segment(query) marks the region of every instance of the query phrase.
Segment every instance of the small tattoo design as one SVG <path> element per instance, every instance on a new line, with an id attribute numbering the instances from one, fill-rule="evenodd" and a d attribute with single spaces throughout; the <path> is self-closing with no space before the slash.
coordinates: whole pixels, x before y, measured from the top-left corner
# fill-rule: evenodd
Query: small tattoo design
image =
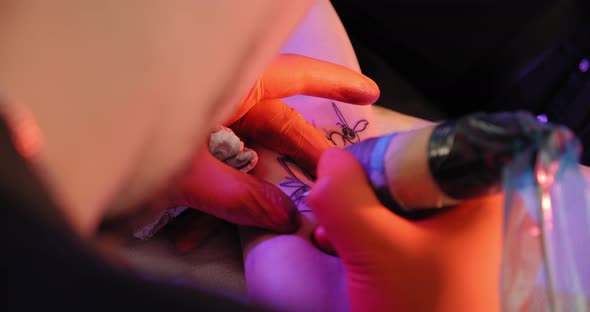
<path id="1" fill-rule="evenodd" d="M 364 131 L 367 127 L 369 123 L 366 119 L 362 119 L 356 122 L 352 128 L 349 125 L 342 113 L 334 102 L 332 102 L 332 107 L 333 107 L 340 122 L 336 125 L 342 128 L 338 131 L 339 130 L 326 131 L 326 135 L 328 139 L 335 145 L 337 145 L 336 139 L 339 137 L 345 147 L 348 144 L 352 144 L 360 142 L 360 137 L 359 133 Z"/>
<path id="2" fill-rule="evenodd" d="M 307 194 L 311 188 L 312 177 L 308 174 L 301 170 L 292 170 L 298 167 L 291 159 L 285 156 L 277 158 L 280 164 L 285 170 L 289 176 L 287 176 L 285 181 L 279 184 L 279 186 L 288 189 L 292 190 L 289 196 L 297 206 L 300 212 L 311 212 L 311 209 L 307 208 L 305 200 Z M 295 171 L 302 172 L 298 176 Z"/>

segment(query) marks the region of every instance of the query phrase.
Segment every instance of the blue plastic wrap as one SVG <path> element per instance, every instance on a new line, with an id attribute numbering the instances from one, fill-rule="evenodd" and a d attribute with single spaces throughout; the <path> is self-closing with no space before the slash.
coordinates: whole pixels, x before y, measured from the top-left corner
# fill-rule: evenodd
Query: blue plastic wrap
<path id="1" fill-rule="evenodd" d="M 503 311 L 590 311 L 590 194 L 577 162 L 581 145 L 569 130 L 556 126 L 548 135 L 543 135 L 535 147 L 521 152 L 504 170 L 503 179 L 503 187 L 505 192 L 504 229 L 504 239 L 500 289 Z"/>

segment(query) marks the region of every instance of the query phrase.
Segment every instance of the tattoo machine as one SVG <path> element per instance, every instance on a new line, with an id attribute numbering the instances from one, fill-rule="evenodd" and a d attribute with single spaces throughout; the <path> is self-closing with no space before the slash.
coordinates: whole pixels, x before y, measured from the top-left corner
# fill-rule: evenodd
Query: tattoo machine
<path id="1" fill-rule="evenodd" d="M 590 225 L 590 193 L 578 163 L 582 149 L 579 141 L 568 128 L 540 121 L 527 112 L 476 113 L 462 118 L 407 132 L 395 133 L 366 140 L 347 147 L 362 164 L 379 200 L 396 214 L 412 219 L 425 218 L 464 199 L 504 191 L 502 261 L 499 288 L 502 311 L 590 311 Z"/>
<path id="2" fill-rule="evenodd" d="M 535 116 L 523 111 L 516 112 L 482 113 L 474 113 L 459 119 L 444 122 L 410 131 L 394 133 L 366 140 L 352 145 L 347 148 L 361 163 L 367 174 L 369 181 L 381 203 L 397 214 L 410 219 L 421 219 L 457 203 L 461 200 L 499 192 L 502 190 L 502 174 L 505 167 L 517 156 L 529 150 L 537 150 L 550 135 L 558 129 L 561 133 L 572 134 L 567 129 L 539 121 Z"/>

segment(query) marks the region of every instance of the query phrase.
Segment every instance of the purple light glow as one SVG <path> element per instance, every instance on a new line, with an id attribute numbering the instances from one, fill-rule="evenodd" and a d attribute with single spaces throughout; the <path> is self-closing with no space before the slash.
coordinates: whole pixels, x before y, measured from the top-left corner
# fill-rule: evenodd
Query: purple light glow
<path id="1" fill-rule="evenodd" d="M 548 118 L 545 114 L 541 114 L 536 116 L 537 120 L 543 123 L 547 123 L 548 122 Z"/>
<path id="2" fill-rule="evenodd" d="M 590 62 L 586 59 L 582 59 L 579 64 L 579 70 L 584 73 L 587 72 L 590 67 Z"/>

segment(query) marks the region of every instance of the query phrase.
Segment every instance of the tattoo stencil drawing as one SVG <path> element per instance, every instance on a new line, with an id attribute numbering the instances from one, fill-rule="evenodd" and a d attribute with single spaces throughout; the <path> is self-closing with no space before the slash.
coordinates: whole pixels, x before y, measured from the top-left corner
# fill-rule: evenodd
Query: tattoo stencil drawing
<path id="1" fill-rule="evenodd" d="M 332 102 L 332 106 L 340 122 L 337 123 L 337 126 L 341 127 L 340 131 L 336 130 L 328 131 L 324 129 L 327 137 L 334 145 L 338 145 L 334 138 L 340 137 L 341 140 L 344 146 L 348 144 L 352 144 L 360 142 L 360 137 L 359 133 L 364 131 L 367 127 L 369 123 L 366 119 L 362 119 L 357 121 L 352 128 L 349 125 L 344 116 L 340 110 L 334 102 Z"/>
<path id="2" fill-rule="evenodd" d="M 299 212 L 311 212 L 306 203 L 305 202 L 306 193 L 311 189 L 311 185 L 313 180 L 311 176 L 297 166 L 292 160 L 285 156 L 276 158 L 289 176 L 286 177 L 285 181 L 279 184 L 280 187 L 292 190 L 290 194 L 286 191 L 298 208 Z M 301 172 L 300 174 L 296 174 L 296 172 Z"/>
<path id="3" fill-rule="evenodd" d="M 278 184 L 291 198 L 301 212 L 311 212 L 306 203 L 305 199 L 315 179 L 309 174 L 297 166 L 297 164 L 287 156 L 282 156 L 277 158 L 278 161 L 288 175 L 283 183 Z M 327 139 L 335 145 L 341 140 L 344 146 L 360 142 L 361 140 L 359 133 L 365 131 L 369 123 L 366 119 L 361 119 L 356 122 L 353 127 L 350 127 L 347 121 L 335 102 L 332 102 L 332 106 L 339 121 L 335 124 L 341 129 L 329 131 L 324 129 Z M 311 122 L 315 127 L 315 120 Z"/>

